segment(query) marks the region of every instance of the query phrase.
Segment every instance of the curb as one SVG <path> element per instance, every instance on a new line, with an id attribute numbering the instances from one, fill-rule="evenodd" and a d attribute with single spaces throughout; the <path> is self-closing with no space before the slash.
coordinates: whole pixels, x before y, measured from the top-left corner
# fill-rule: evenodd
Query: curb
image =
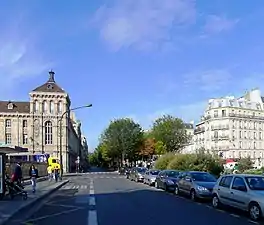
<path id="1" fill-rule="evenodd" d="M 13 218 L 19 214 L 24 211 L 28 211 L 30 207 L 31 208 L 35 206 L 38 202 L 42 200 L 48 196 L 52 194 L 63 186 L 69 182 L 69 180 L 66 180 L 64 181 L 56 187 L 48 191 L 44 194 L 38 198 L 34 199 L 30 202 L 29 202 L 23 206 L 24 207 L 19 208 L 13 212 L 10 216 L 4 219 L 0 222 L 0 225 L 7 225 Z"/>

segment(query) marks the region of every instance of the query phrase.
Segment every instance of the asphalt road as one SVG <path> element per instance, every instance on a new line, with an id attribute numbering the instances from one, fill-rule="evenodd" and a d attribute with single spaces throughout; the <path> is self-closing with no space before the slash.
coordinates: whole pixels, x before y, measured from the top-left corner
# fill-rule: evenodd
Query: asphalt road
<path id="1" fill-rule="evenodd" d="M 177 197 L 173 195 L 139 183 L 132 182 L 114 173 L 99 173 L 85 174 L 81 176 L 70 177 L 70 182 L 44 202 L 30 212 L 31 216 L 20 215 L 20 218 L 14 218 L 10 225 L 26 224 L 41 225 L 72 225 L 76 224 L 81 225 L 162 225 L 166 224 L 191 225 L 223 225 L 248 225 L 253 223 L 249 221 L 247 217 L 240 212 L 215 210 L 205 203 L 194 203 L 183 197 Z"/>

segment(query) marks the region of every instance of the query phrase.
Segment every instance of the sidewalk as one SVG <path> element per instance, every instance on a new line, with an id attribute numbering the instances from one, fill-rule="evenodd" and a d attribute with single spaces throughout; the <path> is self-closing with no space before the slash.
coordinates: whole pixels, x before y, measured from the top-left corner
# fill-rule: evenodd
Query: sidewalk
<path id="1" fill-rule="evenodd" d="M 37 190 L 35 194 L 33 194 L 31 189 L 31 185 L 29 185 L 25 186 L 25 189 L 28 193 L 28 199 L 23 201 L 21 196 L 17 196 L 12 200 L 8 200 L 8 196 L 4 199 L 0 201 L 0 225 L 7 223 L 10 218 L 21 211 L 22 209 L 24 210 L 27 208 L 31 208 L 38 201 L 48 196 L 60 188 L 67 183 L 68 183 L 68 180 L 67 180 L 60 182 L 55 183 L 54 181 L 50 182 L 48 180 L 37 183 Z"/>

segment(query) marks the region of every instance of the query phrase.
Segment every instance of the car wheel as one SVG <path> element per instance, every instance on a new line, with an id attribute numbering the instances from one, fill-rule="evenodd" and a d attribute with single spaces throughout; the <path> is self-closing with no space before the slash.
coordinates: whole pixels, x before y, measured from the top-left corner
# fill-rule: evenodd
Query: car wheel
<path id="1" fill-rule="evenodd" d="M 215 208 L 219 208 L 220 206 L 220 202 L 218 196 L 215 194 L 214 193 L 212 200 L 212 206 Z"/>
<path id="2" fill-rule="evenodd" d="M 174 190 L 175 195 L 179 195 L 179 189 L 177 185 L 175 187 L 175 192 Z"/>
<path id="3" fill-rule="evenodd" d="M 261 214 L 262 214 L 260 206 L 256 203 L 250 203 L 249 207 L 248 211 L 249 209 L 249 213 L 250 219 L 252 219 L 253 221 L 257 221 L 261 218 Z"/>
<path id="4" fill-rule="evenodd" d="M 191 190 L 190 195 L 192 201 L 196 201 L 197 197 L 196 199 L 196 194 L 195 190 Z"/>
<path id="5" fill-rule="evenodd" d="M 155 183 L 155 188 L 159 189 L 159 186 L 157 180 Z"/>

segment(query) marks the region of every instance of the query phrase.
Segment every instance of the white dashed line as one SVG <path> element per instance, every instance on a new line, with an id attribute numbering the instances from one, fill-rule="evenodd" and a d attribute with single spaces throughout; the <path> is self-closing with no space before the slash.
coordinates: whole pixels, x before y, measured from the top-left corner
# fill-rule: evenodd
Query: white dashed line
<path id="1" fill-rule="evenodd" d="M 247 221 L 254 224 L 260 224 L 258 222 L 250 220 Z"/>
<path id="2" fill-rule="evenodd" d="M 229 214 L 232 216 L 238 218 L 240 218 L 240 216 L 236 214 Z"/>
<path id="3" fill-rule="evenodd" d="M 94 209 L 89 209 L 88 214 L 87 225 L 98 225 L 97 216 L 97 211 L 93 208 Z M 90 183 L 90 194 L 89 205 L 94 207 L 96 205 L 95 198 L 96 197 L 90 195 L 94 195 L 94 187 L 93 180 L 91 180 Z"/>

